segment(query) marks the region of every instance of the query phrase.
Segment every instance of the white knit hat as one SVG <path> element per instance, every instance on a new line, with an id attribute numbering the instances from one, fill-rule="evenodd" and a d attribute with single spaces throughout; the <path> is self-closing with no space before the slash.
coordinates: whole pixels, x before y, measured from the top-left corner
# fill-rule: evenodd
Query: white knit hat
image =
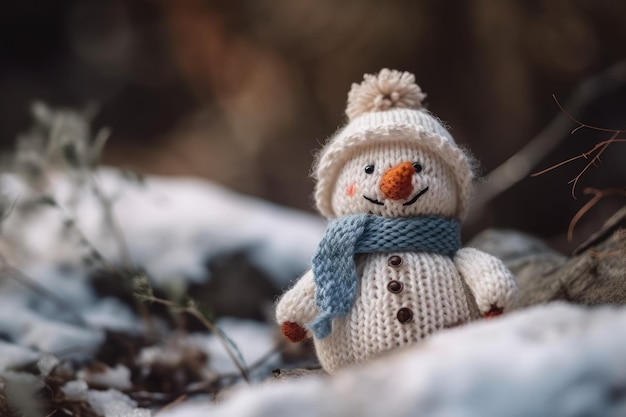
<path id="1" fill-rule="evenodd" d="M 458 217 L 463 218 L 467 210 L 472 189 L 473 175 L 469 156 L 457 146 L 451 135 L 438 119 L 423 108 L 422 101 L 426 96 L 415 82 L 414 74 L 386 69 L 382 69 L 378 75 L 365 74 L 362 84 L 354 83 L 349 93 L 346 113 L 348 117 L 348 124 L 334 135 L 320 152 L 313 169 L 313 176 L 316 180 L 315 199 L 317 207 L 321 214 L 327 217 L 336 217 L 331 204 L 333 190 L 342 166 L 358 154 L 360 148 L 366 145 L 393 140 L 395 142 L 418 143 L 422 148 L 439 156 L 451 169 L 457 180 L 457 189 Z"/>

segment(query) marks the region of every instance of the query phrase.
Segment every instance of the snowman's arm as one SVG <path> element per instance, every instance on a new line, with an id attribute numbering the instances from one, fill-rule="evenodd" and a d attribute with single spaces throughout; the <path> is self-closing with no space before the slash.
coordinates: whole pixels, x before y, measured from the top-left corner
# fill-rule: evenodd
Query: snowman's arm
<path id="1" fill-rule="evenodd" d="M 474 248 L 463 248 L 458 251 L 454 258 L 454 262 L 459 272 L 466 282 L 475 297 L 479 309 L 483 315 L 491 315 L 494 311 L 496 314 L 512 309 L 515 305 L 518 293 L 518 286 L 514 276 L 498 258 Z"/>
<path id="2" fill-rule="evenodd" d="M 312 271 L 309 270 L 299 279 L 293 287 L 286 292 L 280 299 L 276 307 L 276 320 L 278 324 L 282 326 L 286 323 L 294 323 L 304 328 L 304 325 L 312 321 L 318 315 L 318 309 L 315 303 L 315 285 Z M 306 337 L 311 337 L 310 331 L 306 330 Z"/>

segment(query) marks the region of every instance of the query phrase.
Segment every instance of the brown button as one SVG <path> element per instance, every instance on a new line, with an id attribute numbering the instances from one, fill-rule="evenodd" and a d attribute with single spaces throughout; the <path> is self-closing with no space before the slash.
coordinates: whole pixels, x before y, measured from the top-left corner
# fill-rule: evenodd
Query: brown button
<path id="1" fill-rule="evenodd" d="M 397 314 L 397 318 L 400 323 L 406 323 L 412 320 L 413 316 L 413 312 L 410 309 L 406 308 L 402 308 L 398 310 Z"/>
<path id="2" fill-rule="evenodd" d="M 390 266 L 397 267 L 401 265 L 402 263 L 402 258 L 396 255 L 393 256 L 392 256 L 388 259 L 388 263 Z"/>
<path id="3" fill-rule="evenodd" d="M 393 280 L 388 283 L 387 288 L 389 291 L 395 294 L 400 293 L 403 289 L 403 285 L 401 282 L 394 280 Z"/>

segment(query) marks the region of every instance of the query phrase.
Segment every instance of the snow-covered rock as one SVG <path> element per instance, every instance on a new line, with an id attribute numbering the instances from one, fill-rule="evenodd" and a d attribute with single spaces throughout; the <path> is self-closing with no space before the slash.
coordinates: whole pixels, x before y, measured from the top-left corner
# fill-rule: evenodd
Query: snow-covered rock
<path id="1" fill-rule="evenodd" d="M 626 308 L 608 307 L 592 308 L 556 303 L 517 312 L 491 321 L 484 321 L 437 334 L 422 344 L 405 349 L 365 365 L 343 370 L 332 377 L 314 377 L 282 382 L 268 383 L 239 392 L 220 405 L 212 407 L 205 403 L 183 405 L 161 413 L 161 417 L 240 416 L 374 416 L 519 416 L 554 417 L 579 415 L 626 416 L 626 359 Z"/>

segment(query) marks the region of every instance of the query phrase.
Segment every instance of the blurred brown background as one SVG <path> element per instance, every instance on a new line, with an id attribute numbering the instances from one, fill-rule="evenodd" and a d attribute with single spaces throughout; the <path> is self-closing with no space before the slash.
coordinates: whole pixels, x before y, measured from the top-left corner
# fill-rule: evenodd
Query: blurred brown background
<path id="1" fill-rule="evenodd" d="M 412 71 L 428 95 L 427 106 L 451 126 L 457 141 L 470 147 L 487 173 L 515 153 L 560 111 L 550 95 L 555 94 L 564 103 L 581 82 L 626 57 L 626 2 L 610 0 L 477 0 L 471 1 L 269 0 L 106 0 L 6 1 L 0 14 L 0 115 L 0 138 L 3 149 L 10 149 L 17 133 L 28 128 L 31 118 L 28 108 L 38 98 L 54 106 L 82 107 L 92 101 L 101 105 L 94 127 L 109 126 L 114 131 L 105 153 L 105 162 L 148 173 L 202 176 L 243 192 L 297 208 L 311 210 L 312 183 L 308 177 L 313 151 L 342 124 L 346 95 L 351 83 L 362 79 L 362 74 L 386 67 Z M 466 237 L 487 226 L 514 227 L 541 235 L 561 250 L 570 250 L 577 242 L 566 244 L 564 236 L 569 220 L 588 198 L 572 200 L 567 182 L 585 166 L 582 162 L 536 178 L 527 178 L 496 198 L 467 229 Z M 626 128 L 626 90 L 622 85 L 587 103 L 579 117 L 586 122 L 608 128 Z M 589 171 L 578 187 L 623 187 L 626 182 L 626 144 L 615 144 L 606 152 L 602 165 Z M 560 147 L 545 158 L 537 170 L 581 152 L 610 136 L 595 131 L 581 131 L 571 137 L 564 137 Z M 624 200 L 617 197 L 602 202 L 586 217 L 575 235 L 579 243 Z"/>

